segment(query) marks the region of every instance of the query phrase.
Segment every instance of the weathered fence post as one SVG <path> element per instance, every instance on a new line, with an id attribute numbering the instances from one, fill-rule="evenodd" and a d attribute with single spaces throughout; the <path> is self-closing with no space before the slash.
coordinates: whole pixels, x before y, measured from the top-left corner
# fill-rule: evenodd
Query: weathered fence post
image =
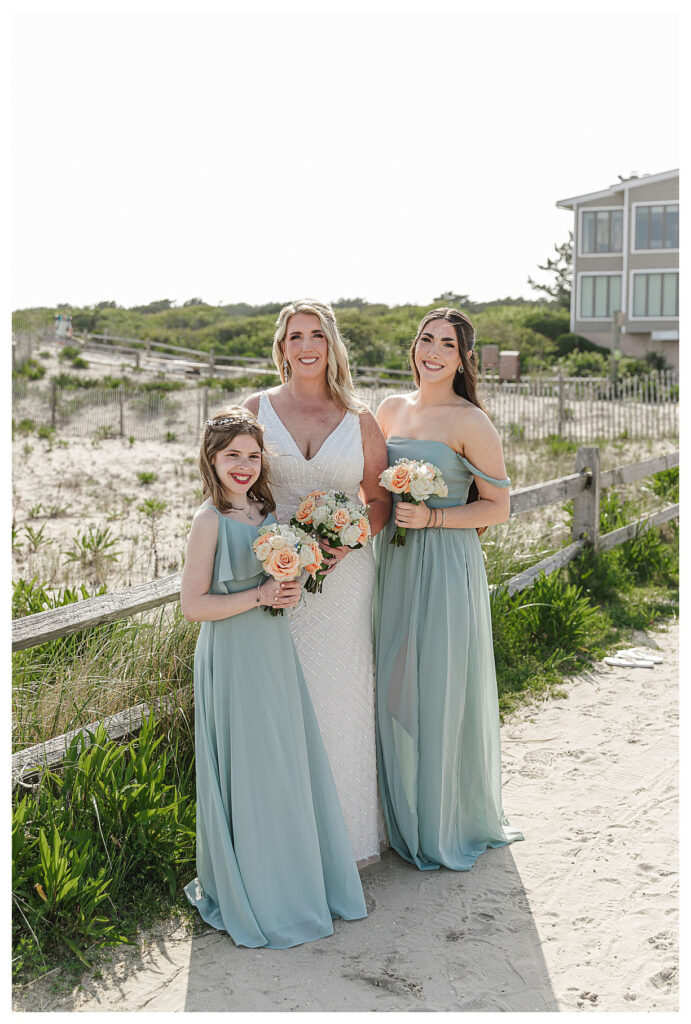
<path id="1" fill-rule="evenodd" d="M 51 380 L 51 426 L 54 430 L 56 427 L 57 392 L 57 388 L 55 380 Z"/>
<path id="2" fill-rule="evenodd" d="M 214 376 L 214 351 L 213 346 L 209 351 L 209 376 L 212 377 Z"/>
<path id="3" fill-rule="evenodd" d="M 202 428 L 205 423 L 208 416 L 208 389 L 204 386 L 202 397 Z"/>
<path id="4" fill-rule="evenodd" d="M 598 447 L 580 447 L 576 453 L 575 468 L 576 472 L 588 474 L 588 479 L 585 489 L 573 498 L 573 516 L 572 539 L 575 541 L 582 538 L 586 538 L 590 545 L 597 551 L 599 534 L 600 496 L 600 455 Z"/>
<path id="5" fill-rule="evenodd" d="M 119 407 L 119 433 L 120 437 L 124 437 L 124 389 L 122 384 L 120 384 L 118 389 Z"/>
<path id="6" fill-rule="evenodd" d="M 558 434 L 560 438 L 563 434 L 564 412 L 564 384 L 562 371 L 560 369 L 558 376 Z"/>

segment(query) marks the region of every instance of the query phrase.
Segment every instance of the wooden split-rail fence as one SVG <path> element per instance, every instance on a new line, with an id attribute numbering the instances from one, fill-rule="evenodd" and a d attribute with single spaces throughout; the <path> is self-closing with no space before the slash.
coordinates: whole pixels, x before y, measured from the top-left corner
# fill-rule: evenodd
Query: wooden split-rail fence
<path id="1" fill-rule="evenodd" d="M 564 567 L 587 546 L 597 551 L 605 551 L 633 538 L 644 531 L 678 517 L 679 504 L 669 505 L 652 514 L 606 534 L 599 534 L 600 496 L 604 488 L 623 485 L 679 465 L 679 451 L 673 452 L 644 461 L 601 472 L 599 449 L 595 447 L 580 447 L 576 455 L 575 473 L 514 491 L 511 495 L 511 517 L 526 514 L 540 508 L 573 500 L 572 543 L 492 589 L 502 588 L 512 595 L 531 587 L 542 573 L 548 575 Z M 169 577 L 14 620 L 12 627 L 12 649 L 16 651 L 36 646 L 85 629 L 128 617 L 180 599 L 181 576 L 179 572 Z M 60 764 L 74 736 L 81 734 L 87 743 L 99 724 L 103 724 L 109 737 L 114 740 L 136 733 L 141 726 L 144 717 L 154 708 L 161 710 L 174 705 L 176 693 L 148 704 L 143 703 L 68 733 L 15 753 L 12 759 L 13 786 L 43 768 Z"/>

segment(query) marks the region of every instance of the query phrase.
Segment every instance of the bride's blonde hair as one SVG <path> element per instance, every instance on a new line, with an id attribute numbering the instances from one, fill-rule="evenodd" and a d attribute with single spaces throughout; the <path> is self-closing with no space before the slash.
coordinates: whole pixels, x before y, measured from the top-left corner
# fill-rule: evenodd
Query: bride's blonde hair
<path id="1" fill-rule="evenodd" d="M 283 384 L 290 379 L 290 369 L 285 369 L 286 360 L 283 346 L 289 318 L 296 313 L 307 313 L 317 316 L 327 340 L 328 350 L 326 380 L 332 398 L 339 407 L 358 414 L 364 411 L 366 406 L 357 398 L 351 375 L 346 345 L 340 333 L 333 309 L 329 304 L 310 299 L 294 301 L 282 308 L 277 319 L 272 352 L 272 356 Z"/>

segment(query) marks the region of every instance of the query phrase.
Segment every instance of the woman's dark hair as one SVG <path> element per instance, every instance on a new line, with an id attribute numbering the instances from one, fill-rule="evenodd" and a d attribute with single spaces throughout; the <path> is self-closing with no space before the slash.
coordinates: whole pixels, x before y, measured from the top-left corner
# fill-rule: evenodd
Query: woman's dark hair
<path id="1" fill-rule="evenodd" d="M 447 307 L 438 307 L 426 314 L 420 324 L 409 351 L 409 360 L 415 382 L 419 387 L 420 377 L 415 361 L 415 349 L 425 327 L 430 321 L 440 319 L 444 320 L 453 325 L 463 368 L 463 373 L 456 373 L 453 382 L 453 389 L 456 394 L 465 399 L 485 412 L 485 408 L 477 394 L 477 362 L 474 349 L 475 339 L 475 330 L 469 318 L 458 309 Z M 479 494 L 474 479 L 468 493 L 467 503 L 478 500 Z"/>

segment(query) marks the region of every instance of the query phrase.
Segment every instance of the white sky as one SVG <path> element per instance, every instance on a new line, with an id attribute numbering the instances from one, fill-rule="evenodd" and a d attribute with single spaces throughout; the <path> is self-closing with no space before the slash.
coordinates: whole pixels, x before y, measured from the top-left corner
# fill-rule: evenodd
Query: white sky
<path id="1" fill-rule="evenodd" d="M 166 297 L 179 302 L 196 295 L 211 303 L 281 301 L 297 296 L 362 296 L 370 301 L 427 303 L 445 289 L 468 294 L 477 301 L 510 295 L 535 296 L 525 280 L 568 234 L 572 215 L 555 207 L 556 200 L 606 187 L 632 171 L 656 173 L 678 166 L 678 15 L 649 3 L 588 5 L 518 5 L 442 3 L 426 5 L 351 2 L 346 14 L 327 4 L 256 4 L 192 14 L 170 0 L 165 5 L 141 4 L 146 13 L 46 13 L 50 6 L 24 4 L 14 19 L 14 243 L 12 308 L 70 302 L 78 306 L 109 298 L 127 306 Z"/>

